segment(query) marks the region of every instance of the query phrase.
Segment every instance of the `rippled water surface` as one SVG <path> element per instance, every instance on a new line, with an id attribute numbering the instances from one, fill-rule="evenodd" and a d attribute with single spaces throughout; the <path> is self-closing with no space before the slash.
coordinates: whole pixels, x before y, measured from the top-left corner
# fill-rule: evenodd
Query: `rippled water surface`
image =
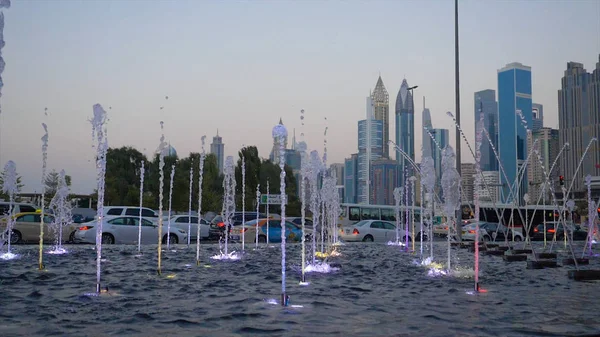
<path id="1" fill-rule="evenodd" d="M 85 295 L 95 290 L 95 252 L 92 246 L 82 245 L 68 246 L 68 255 L 45 255 L 46 271 L 37 271 L 37 246 L 16 246 L 14 250 L 21 256 L 13 261 L 0 261 L 0 336 L 241 336 L 245 335 L 304 336 L 547 336 L 588 335 L 600 333 L 598 282 L 575 282 L 568 279 L 567 272 L 571 267 L 537 270 L 526 269 L 526 262 L 505 263 L 501 257 L 481 256 L 481 284 L 488 292 L 475 295 L 467 294 L 473 287 L 473 278 L 428 277 L 426 268 L 415 265 L 416 255 L 401 252 L 399 247 L 360 243 L 340 246 L 341 256 L 333 261 L 341 265 L 340 270 L 329 274 L 309 274 L 310 286 L 299 286 L 300 245 L 289 245 L 287 283 L 292 305 L 302 306 L 285 308 L 268 303 L 268 299 L 279 299 L 281 276 L 280 249 L 276 246 L 254 250 L 252 245 L 240 261 L 213 261 L 208 258 L 218 252 L 218 244 L 201 245 L 202 265 L 195 266 L 195 247 L 177 246 L 163 253 L 163 276 L 156 274 L 156 246 L 147 246 L 139 257 L 135 246 L 104 246 L 103 285 L 109 287 L 109 292 L 100 296 Z M 454 262 L 465 268 L 472 268 L 473 254 L 463 249 L 453 248 Z M 435 244 L 438 263 L 446 260 L 444 242 Z M 600 269 L 598 258 L 592 258 L 589 269 Z M 559 251 L 559 261 L 567 254 Z"/>

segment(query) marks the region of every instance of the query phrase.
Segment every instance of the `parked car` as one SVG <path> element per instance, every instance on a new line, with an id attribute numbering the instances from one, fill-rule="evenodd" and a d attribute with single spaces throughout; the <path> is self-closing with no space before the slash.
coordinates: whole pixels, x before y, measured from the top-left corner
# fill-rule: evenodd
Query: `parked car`
<path id="1" fill-rule="evenodd" d="M 198 220 L 198 216 L 176 215 L 171 218 L 171 228 L 175 227 L 183 230 L 187 232 L 190 228 L 188 235 L 190 237 L 190 241 L 197 241 Z M 209 235 L 209 224 L 203 217 L 199 220 L 201 221 L 200 232 L 201 239 L 208 239 Z M 163 225 L 168 222 L 163 221 Z"/>
<path id="2" fill-rule="evenodd" d="M 139 217 L 129 216 L 124 216 L 103 220 L 102 244 L 137 244 L 139 232 Z M 92 221 L 81 225 L 74 234 L 74 243 L 96 243 L 96 231 L 97 221 Z M 141 244 L 153 244 L 157 243 L 158 237 L 158 224 L 142 217 L 142 227 Z M 172 244 L 187 242 L 187 232 L 176 227 L 172 227 L 167 234 L 167 225 L 163 223 L 162 230 L 163 235 L 162 242 L 166 243 L 168 238 Z"/>
<path id="3" fill-rule="evenodd" d="M 554 236 L 556 235 L 557 240 L 563 240 L 564 238 L 565 230 L 562 223 L 558 222 L 547 222 L 545 235 L 547 240 L 553 240 Z M 571 240 L 586 240 L 587 238 L 588 232 L 577 225 L 573 225 L 571 222 L 567 222 L 566 231 L 567 235 L 571 236 Z M 534 229 L 534 233 L 532 239 L 537 241 L 544 240 L 544 223 L 537 225 Z"/>
<path id="4" fill-rule="evenodd" d="M 256 242 L 257 221 L 258 223 L 258 243 L 267 243 L 267 231 L 268 235 L 269 243 L 281 243 L 281 219 L 260 219 L 249 221 L 241 226 L 233 227 L 230 234 L 231 239 L 235 241 L 241 241 L 242 235 L 244 235 L 244 240 L 247 242 Z M 301 227 L 289 221 L 285 221 L 285 230 L 286 242 L 300 242 L 303 234 Z M 311 232 L 305 228 L 307 234 Z"/>
<path id="5" fill-rule="evenodd" d="M 12 214 L 25 213 L 35 213 L 37 209 L 33 205 L 25 203 L 21 203 L 14 202 L 12 205 Z M 0 218 L 8 217 L 10 210 L 11 205 L 10 202 L 0 201 Z"/>
<path id="6" fill-rule="evenodd" d="M 344 227 L 340 237 L 344 241 L 385 242 L 396 240 L 396 225 L 390 222 L 377 220 L 363 220 L 351 226 Z M 410 235 L 405 233 L 404 229 L 400 228 L 399 231 L 399 237 L 404 241 L 408 235 L 408 241 L 412 241 Z"/>
<path id="7" fill-rule="evenodd" d="M 15 222 L 14 222 L 11 235 L 11 244 L 34 242 L 39 242 L 40 233 L 41 213 L 35 212 L 27 212 L 23 213 L 19 213 L 13 216 Z M 57 225 L 53 225 L 54 219 L 53 215 L 44 215 L 44 232 L 43 241 L 49 243 L 54 243 L 58 238 Z M 77 224 L 68 224 L 62 226 L 62 236 L 63 242 L 72 241 L 75 232 L 77 228 Z M 7 234 L 8 218 L 5 218 L 0 221 L 0 233 L 3 233 L 4 237 L 8 238 Z"/>
<path id="8" fill-rule="evenodd" d="M 245 222 L 251 221 L 260 218 L 266 219 L 267 218 L 266 214 L 254 212 L 236 212 L 231 216 L 229 232 L 231 231 L 232 227 L 238 226 Z M 222 215 L 217 215 L 219 216 L 214 217 L 210 224 L 209 235 L 209 239 L 214 240 L 218 240 L 222 238 L 225 231 L 225 223 Z M 271 215 L 269 218 L 273 218 Z"/>
<path id="9" fill-rule="evenodd" d="M 514 234 L 514 241 L 523 241 L 524 239 L 523 235 L 518 231 L 513 230 L 501 224 L 489 222 L 480 222 L 479 225 L 480 230 L 479 241 L 496 241 L 498 242 L 505 241 L 508 236 L 508 240 L 513 240 L 513 232 Z M 462 239 L 468 241 L 475 241 L 476 224 L 474 222 L 462 227 Z"/>
<path id="10" fill-rule="evenodd" d="M 103 215 L 106 217 L 129 216 L 138 216 L 139 218 L 140 212 L 140 207 L 124 206 L 107 206 L 103 208 Z M 155 218 L 158 218 L 158 214 L 153 210 L 149 208 L 143 207 L 141 209 L 142 214 L 140 215 L 144 218 L 146 218 L 151 221 Z"/>

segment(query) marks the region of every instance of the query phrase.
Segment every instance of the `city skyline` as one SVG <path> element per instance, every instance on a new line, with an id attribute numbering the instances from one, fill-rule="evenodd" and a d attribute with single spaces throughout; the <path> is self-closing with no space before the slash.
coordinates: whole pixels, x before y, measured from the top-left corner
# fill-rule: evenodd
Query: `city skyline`
<path id="1" fill-rule="evenodd" d="M 89 121 L 94 103 L 101 103 L 108 112 L 108 142 L 111 147 L 132 146 L 149 155 L 160 137 L 159 121 L 165 121 L 165 137 L 182 156 L 201 151 L 200 136 L 210 137 L 218 127 L 227 146 L 225 156 L 234 155 L 244 145 L 258 145 L 260 156 L 267 157 L 272 145 L 271 128 L 281 115 L 289 128 L 304 134 L 309 147 L 323 153 L 323 130 L 328 127 L 328 162 L 341 162 L 357 149 L 356 122 L 364 117 L 363 98 L 379 73 L 394 93 L 405 77 L 411 85 L 417 85 L 415 104 L 427 96 L 434 126 L 452 123 L 445 111 L 454 111 L 453 31 L 453 2 L 399 3 L 373 1 L 369 3 L 206 3 L 187 1 L 173 3 L 149 2 L 142 11 L 134 2 L 15 2 L 5 13 L 4 47 L 2 51 L 6 64 L 3 80 L 0 121 L 0 161 L 14 160 L 28 192 L 41 190 L 41 122 L 49 124 L 48 167 L 73 174 L 73 193 L 90 193 L 96 184 Z M 474 137 L 472 113 L 474 91 L 496 88 L 495 69 L 514 60 L 532 66 L 535 102 L 544 105 L 544 126 L 555 128 L 558 123 L 557 90 L 567 61 L 581 62 L 589 67 L 596 62 L 600 47 L 599 3 L 595 2 L 459 2 L 462 125 L 471 142 Z M 415 160 L 420 161 L 421 130 L 415 128 Z M 362 19 L 366 15 L 378 15 L 383 24 L 377 27 Z M 402 44 L 394 43 L 403 27 L 411 27 L 411 33 L 402 34 Z M 578 17 L 579 26 L 568 23 L 564 17 Z M 225 27 L 219 24 L 226 17 L 236 23 Z M 316 13 L 309 28 L 303 18 Z M 300 109 L 305 109 L 304 128 L 300 119 Z M 450 144 L 454 144 L 454 128 L 450 128 Z M 395 135 L 395 123 L 391 123 L 389 135 Z M 408 45 L 416 52 L 401 52 Z M 467 155 L 463 155 L 463 162 L 474 161 Z M 530 12 L 544 12 L 532 19 Z M 540 41 L 532 49 L 531 41 Z"/>

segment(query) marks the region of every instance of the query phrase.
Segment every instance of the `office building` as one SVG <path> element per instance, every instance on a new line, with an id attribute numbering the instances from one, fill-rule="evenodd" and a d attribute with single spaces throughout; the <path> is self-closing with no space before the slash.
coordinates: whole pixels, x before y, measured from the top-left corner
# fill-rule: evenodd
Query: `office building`
<path id="1" fill-rule="evenodd" d="M 498 107 L 496 99 L 496 90 L 488 89 L 480 91 L 474 93 L 475 129 L 477 133 L 477 125 L 481 117 L 483 117 L 483 123 L 485 130 L 482 136 L 482 144 L 480 149 L 481 153 L 481 169 L 484 171 L 494 171 L 498 170 L 498 162 L 494 152 L 493 148 L 498 148 Z"/>
<path id="2" fill-rule="evenodd" d="M 220 137 L 217 129 L 217 135 L 213 137 L 213 140 L 210 146 L 210 153 L 215 154 L 217 160 L 217 164 L 219 171 L 220 174 L 223 174 L 224 162 L 225 153 L 224 152 L 224 144 L 222 141 L 222 137 Z"/>

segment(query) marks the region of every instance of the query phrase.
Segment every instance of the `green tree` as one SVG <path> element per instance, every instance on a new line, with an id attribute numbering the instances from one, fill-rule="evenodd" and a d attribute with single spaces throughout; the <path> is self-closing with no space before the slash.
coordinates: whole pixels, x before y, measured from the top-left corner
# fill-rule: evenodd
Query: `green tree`
<path id="1" fill-rule="evenodd" d="M 2 199 L 8 201 L 9 199 L 9 195 L 5 193 L 4 193 L 2 188 L 4 185 L 4 178 L 6 173 L 3 170 L 0 174 L 0 199 Z M 15 201 L 19 201 L 20 199 L 18 195 L 21 192 L 23 185 L 21 176 L 17 174 L 17 195 L 14 196 L 15 200 Z"/>
<path id="2" fill-rule="evenodd" d="M 268 160 L 263 160 L 261 164 L 260 175 L 261 193 L 266 194 L 267 192 L 266 188 L 267 180 L 269 183 L 269 194 L 280 194 L 280 175 L 281 171 L 278 165 L 275 164 Z M 286 207 L 286 216 L 299 216 L 301 207 L 297 192 L 298 191 L 296 178 L 293 174 L 292 169 L 285 164 L 284 169 L 286 173 L 285 181 L 286 185 L 286 193 L 288 200 Z M 273 205 L 269 207 L 275 212 L 280 212 L 280 207 Z"/>
<path id="3" fill-rule="evenodd" d="M 205 157 L 203 179 L 202 204 L 203 212 L 208 211 L 212 211 L 219 214 L 221 212 L 223 199 L 223 175 L 219 173 L 216 154 L 209 154 Z"/>
<path id="4" fill-rule="evenodd" d="M 245 211 L 252 211 L 256 209 L 256 189 L 260 180 L 261 160 L 258 154 L 258 149 L 254 146 L 249 146 L 241 149 L 238 153 L 238 158 L 237 165 L 235 169 L 236 189 L 236 209 L 242 210 L 242 191 L 243 187 L 242 172 L 242 159 L 245 163 Z"/>
<path id="5" fill-rule="evenodd" d="M 127 205 L 134 206 L 139 204 L 140 175 L 141 161 L 147 161 L 145 156 L 137 150 L 131 147 L 122 147 L 120 148 L 109 148 L 107 152 L 106 161 L 105 190 L 105 205 Z"/>
<path id="6" fill-rule="evenodd" d="M 55 195 L 57 191 L 59 182 L 59 173 L 55 170 L 51 170 L 46 176 L 44 180 L 45 189 L 45 193 L 44 197 L 45 205 L 49 205 L 50 202 Z M 72 180 L 70 175 L 65 175 L 65 180 L 68 188 L 71 186 L 71 180 Z"/>

